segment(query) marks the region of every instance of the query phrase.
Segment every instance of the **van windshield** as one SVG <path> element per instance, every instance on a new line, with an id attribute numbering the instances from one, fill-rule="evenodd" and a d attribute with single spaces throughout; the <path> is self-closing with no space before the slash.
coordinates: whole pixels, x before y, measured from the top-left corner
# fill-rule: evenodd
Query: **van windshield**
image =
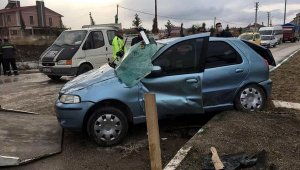
<path id="1" fill-rule="evenodd" d="M 87 31 L 83 30 L 80 30 L 76 31 L 66 31 L 62 32 L 60 36 L 58 37 L 54 43 L 56 45 L 60 46 L 64 45 L 77 46 L 81 45 L 81 44 L 85 37 L 87 33 Z"/>
<path id="2" fill-rule="evenodd" d="M 272 35 L 272 32 L 274 31 L 270 30 L 262 30 L 258 32 L 262 35 Z"/>

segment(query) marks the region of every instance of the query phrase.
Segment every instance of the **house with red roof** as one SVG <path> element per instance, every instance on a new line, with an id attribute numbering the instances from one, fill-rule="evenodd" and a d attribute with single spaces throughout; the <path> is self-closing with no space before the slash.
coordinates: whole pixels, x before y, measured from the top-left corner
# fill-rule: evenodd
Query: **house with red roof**
<path id="1" fill-rule="evenodd" d="M 64 28 L 62 21 L 62 15 L 46 7 L 43 0 L 37 0 L 35 5 L 31 6 L 24 6 L 22 7 L 19 0 L 9 0 L 5 8 L 0 10 L 0 38 L 7 38 L 13 41 L 18 41 L 28 39 L 34 39 L 41 38 L 41 36 L 57 36 Z"/>

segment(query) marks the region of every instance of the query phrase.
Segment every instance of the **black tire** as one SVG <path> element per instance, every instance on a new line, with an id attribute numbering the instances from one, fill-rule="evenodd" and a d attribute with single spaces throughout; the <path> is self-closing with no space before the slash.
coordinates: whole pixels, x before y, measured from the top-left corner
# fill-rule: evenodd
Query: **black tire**
<path id="1" fill-rule="evenodd" d="M 240 111 L 247 111 L 245 112 L 254 111 L 259 111 L 263 110 L 266 104 L 267 100 L 266 94 L 262 88 L 258 86 L 253 84 L 254 85 L 248 85 L 244 87 L 241 89 L 240 90 L 237 95 L 234 102 L 236 109 Z"/>
<path id="2" fill-rule="evenodd" d="M 276 44 L 274 44 L 273 46 L 275 49 L 276 45 Z"/>
<path id="3" fill-rule="evenodd" d="M 87 126 L 87 132 L 90 138 L 100 146 L 111 146 L 119 144 L 125 137 L 128 131 L 128 122 L 126 117 L 124 113 L 120 110 L 116 108 L 112 107 L 105 107 L 97 109 L 92 113 L 92 114 L 88 121 Z M 95 126 L 99 126 L 98 127 L 98 129 L 95 129 Z M 108 122 L 109 116 L 111 121 L 109 121 Z M 113 134 L 110 133 L 115 133 L 115 137 Z M 105 128 L 110 128 L 109 130 Z M 102 134 L 105 133 L 107 134 Z"/>
<path id="4" fill-rule="evenodd" d="M 48 75 L 47 75 L 49 78 L 55 81 L 61 80 L 60 79 L 62 76 Z"/>
<path id="5" fill-rule="evenodd" d="M 77 76 L 87 72 L 93 69 L 90 65 L 86 64 L 82 64 L 79 68 L 77 74 Z"/>

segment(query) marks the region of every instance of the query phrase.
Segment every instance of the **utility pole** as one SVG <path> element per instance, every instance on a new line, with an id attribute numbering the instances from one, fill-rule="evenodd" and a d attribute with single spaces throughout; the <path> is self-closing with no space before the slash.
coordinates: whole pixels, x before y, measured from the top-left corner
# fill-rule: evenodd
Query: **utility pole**
<path id="1" fill-rule="evenodd" d="M 117 14 L 115 16 L 115 24 L 118 24 L 118 11 L 119 5 L 117 3 Z"/>
<path id="2" fill-rule="evenodd" d="M 155 17 L 153 21 L 153 24 L 152 33 L 156 34 L 157 32 L 158 34 L 158 29 L 157 14 L 157 0 L 155 0 Z"/>
<path id="3" fill-rule="evenodd" d="M 285 4 L 284 15 L 284 25 L 286 21 L 286 10 L 287 0 L 285 0 Z"/>
<path id="4" fill-rule="evenodd" d="M 267 25 L 269 28 L 270 24 L 270 12 L 267 12 L 268 20 Z"/>
<path id="5" fill-rule="evenodd" d="M 255 2 L 255 25 L 254 23 L 255 27 L 255 31 L 254 29 L 255 33 L 257 30 L 257 15 L 259 4 L 259 2 Z"/>
<path id="6" fill-rule="evenodd" d="M 216 29 L 216 17 L 214 17 L 214 24 L 213 28 Z"/>

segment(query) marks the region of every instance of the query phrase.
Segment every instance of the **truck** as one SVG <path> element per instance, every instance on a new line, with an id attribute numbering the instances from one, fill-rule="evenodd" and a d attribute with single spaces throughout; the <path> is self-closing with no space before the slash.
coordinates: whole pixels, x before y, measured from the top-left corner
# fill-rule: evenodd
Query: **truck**
<path id="1" fill-rule="evenodd" d="M 283 42 L 289 41 L 292 42 L 297 42 L 295 41 L 299 40 L 299 26 L 296 25 L 291 23 L 287 23 L 287 24 L 282 25 L 283 29 Z"/>
<path id="2" fill-rule="evenodd" d="M 281 44 L 283 41 L 283 29 L 281 25 L 275 25 L 277 26 L 267 27 L 261 27 L 259 30 L 260 35 L 263 36 L 275 36 L 277 40 L 277 44 Z"/>
<path id="3" fill-rule="evenodd" d="M 53 80 L 59 80 L 63 76 L 76 76 L 84 73 L 95 68 L 99 68 L 101 66 L 106 63 L 108 58 L 112 57 L 112 41 L 114 37 L 116 32 L 119 28 L 113 26 L 103 25 L 105 26 L 100 25 L 96 26 L 84 26 L 83 28 L 76 30 L 64 30 L 61 34 L 48 49 L 46 49 L 40 57 L 39 64 L 39 71 L 43 73 Z"/>

